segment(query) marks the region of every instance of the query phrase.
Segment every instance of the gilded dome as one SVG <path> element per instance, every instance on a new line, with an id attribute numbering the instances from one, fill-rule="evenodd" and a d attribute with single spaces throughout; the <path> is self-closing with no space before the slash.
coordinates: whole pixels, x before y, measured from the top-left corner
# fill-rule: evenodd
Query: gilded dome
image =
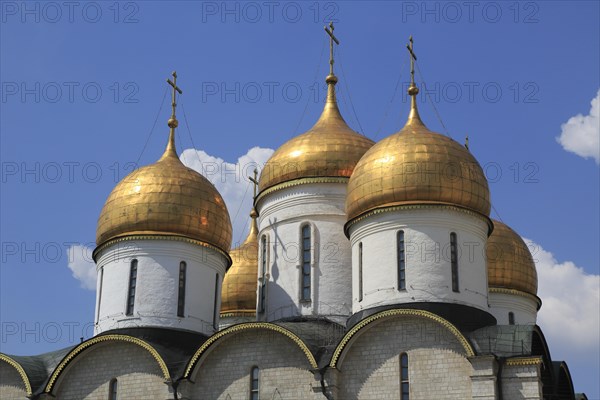
<path id="1" fill-rule="evenodd" d="M 228 252 L 231 244 L 232 228 L 228 211 L 223 199 L 215 187 L 202 175 L 183 165 L 176 154 L 174 140 L 174 128 L 172 128 L 167 147 L 162 157 L 155 163 L 135 170 L 118 183 L 107 199 L 99 217 L 96 234 L 96 244 L 100 246 L 110 240 L 120 237 L 134 235 L 168 235 L 179 236 L 199 241 L 216 247 L 224 252 Z"/>
<path id="2" fill-rule="evenodd" d="M 528 247 L 521 237 L 513 230 L 502 222 L 494 220 L 494 228 L 492 233 L 487 242 L 486 251 L 488 274 L 488 286 L 491 288 L 501 288 L 519 290 L 533 295 L 537 295 L 537 274 L 535 264 Z"/>
<path id="3" fill-rule="evenodd" d="M 222 286 L 221 317 L 230 316 L 254 316 L 256 313 L 258 261 L 258 230 L 256 220 L 256 214 L 253 209 L 250 231 L 245 241 L 237 248 L 231 250 L 230 255 L 233 261 L 232 265 L 225 275 Z"/>
<path id="4" fill-rule="evenodd" d="M 392 206 L 418 204 L 437 204 L 458 206 L 488 216 L 490 211 L 490 195 L 487 181 L 481 167 L 469 150 L 449 137 L 431 131 L 421 122 L 413 95 L 413 107 L 407 123 L 402 130 L 382 140 L 369 149 L 357 164 L 349 181 L 346 202 L 346 211 L 349 221 L 371 210 Z"/>
<path id="5" fill-rule="evenodd" d="M 350 178 L 356 164 L 363 155 L 375 142 L 354 131 L 347 125 L 340 113 L 335 97 L 334 85 L 337 80 L 334 75 L 329 75 L 327 81 L 329 86 L 327 99 L 322 114 L 314 126 L 308 131 L 290 140 L 277 149 L 265 165 L 261 173 L 258 190 L 262 191 L 281 183 L 303 178 L 336 177 Z"/>

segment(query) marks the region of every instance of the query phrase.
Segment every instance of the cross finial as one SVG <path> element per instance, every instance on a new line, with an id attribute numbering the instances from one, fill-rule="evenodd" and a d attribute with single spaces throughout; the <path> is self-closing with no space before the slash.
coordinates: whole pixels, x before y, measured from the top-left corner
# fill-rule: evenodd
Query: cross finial
<path id="1" fill-rule="evenodd" d="M 334 76 L 333 68 L 334 62 L 334 42 L 338 45 L 340 44 L 339 40 L 335 37 L 334 32 L 334 27 L 333 22 L 329 22 L 329 29 L 326 25 L 324 28 L 330 38 L 330 62 L 329 60 L 330 68 L 330 76 Z"/>
<path id="2" fill-rule="evenodd" d="M 254 169 L 253 173 L 253 177 L 249 177 L 249 179 L 253 184 L 253 200 L 257 199 L 256 198 L 257 193 L 258 181 L 257 176 L 258 178 L 258 173 L 257 169 Z"/>
<path id="3" fill-rule="evenodd" d="M 257 201 L 256 200 L 258 184 L 258 172 L 256 168 L 255 168 L 253 172 L 253 177 L 249 177 L 249 179 L 253 184 L 253 202 Z M 256 226 L 256 218 L 258 215 L 255 207 L 253 205 L 250 215 L 253 220 L 251 228 L 251 235 L 253 231 L 259 232 Z"/>
<path id="4" fill-rule="evenodd" d="M 176 96 L 177 92 L 182 95 L 182 90 L 178 87 L 176 83 L 177 79 L 177 75 L 175 71 L 172 73 L 173 81 L 167 78 L 167 82 L 172 88 L 172 112 L 171 116 L 168 121 L 168 125 L 170 129 L 169 137 L 165 151 L 163 155 L 160 160 L 167 159 L 176 159 L 178 160 L 175 143 L 175 129 L 178 125 L 178 121 L 176 118 Z"/>
<path id="5" fill-rule="evenodd" d="M 417 58 L 413 50 L 413 39 L 412 34 L 409 38 L 409 45 L 406 46 L 409 52 L 410 58 L 410 69 L 411 81 L 409 89 L 409 95 L 413 96 L 417 94 L 418 94 L 418 89 L 415 84 L 415 71 L 414 64 L 417 59 Z"/>
<path id="6" fill-rule="evenodd" d="M 411 109 L 407 123 L 409 124 L 413 123 L 422 124 L 418 111 L 417 107 L 416 96 L 419 92 L 418 88 L 415 83 L 415 62 L 417 59 L 413 49 L 413 39 L 412 34 L 409 38 L 409 44 L 406 46 L 409 52 L 410 62 L 410 72 L 411 80 L 410 85 L 408 89 L 408 93 L 411 97 Z"/>
<path id="7" fill-rule="evenodd" d="M 175 128 L 178 126 L 178 122 L 176 118 L 176 93 L 182 94 L 182 90 L 178 87 L 176 83 L 177 79 L 177 74 L 175 70 L 172 74 L 173 80 L 167 79 L 167 83 L 172 87 L 172 114 L 168 122 L 168 126 L 171 128 Z"/>

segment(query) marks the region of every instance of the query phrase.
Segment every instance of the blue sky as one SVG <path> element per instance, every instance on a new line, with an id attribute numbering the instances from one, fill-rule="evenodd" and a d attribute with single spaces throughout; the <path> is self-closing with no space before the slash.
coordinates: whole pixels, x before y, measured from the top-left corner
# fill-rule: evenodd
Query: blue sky
<path id="1" fill-rule="evenodd" d="M 418 81 L 427 83 L 419 98 L 421 115 L 430 128 L 462 142 L 468 133 L 471 149 L 488 176 L 496 218 L 500 217 L 531 242 L 545 276 L 540 278 L 540 295 L 548 308 L 540 322 L 550 342 L 553 357 L 568 361 L 577 390 L 586 391 L 591 398 L 600 398 L 598 383 L 598 332 L 599 216 L 598 119 L 587 116 L 600 88 L 600 3 L 593 1 L 481 2 L 350 2 L 184 2 L 148 1 L 126 2 L 74 2 L 71 9 L 60 2 L 1 2 L 0 121 L 2 170 L 1 203 L 2 263 L 0 273 L 2 336 L 1 351 L 14 354 L 33 354 L 60 348 L 91 334 L 85 324 L 93 319 L 94 291 L 84 288 L 86 277 L 73 278 L 77 246 L 93 246 L 97 218 L 108 193 L 133 166 L 152 163 L 162 154 L 168 131 L 169 102 L 165 80 L 176 68 L 183 93 L 179 110 L 178 150 L 197 148 L 199 160 L 241 162 L 269 157 L 267 149 L 248 154 L 251 148 L 274 149 L 315 122 L 323 104 L 328 51 L 323 25 L 333 17 L 341 45 L 335 52 L 341 110 L 350 126 L 377 141 L 400 129 L 409 109 L 405 91 L 408 75 L 407 38 L 413 34 L 419 69 Z M 243 175 L 238 182 L 215 182 L 225 195 L 236 229 L 233 242 L 240 241 L 249 205 Z M 580 114 L 580 118 L 563 129 L 563 124 Z M 565 135 L 562 145 L 556 138 Z"/>

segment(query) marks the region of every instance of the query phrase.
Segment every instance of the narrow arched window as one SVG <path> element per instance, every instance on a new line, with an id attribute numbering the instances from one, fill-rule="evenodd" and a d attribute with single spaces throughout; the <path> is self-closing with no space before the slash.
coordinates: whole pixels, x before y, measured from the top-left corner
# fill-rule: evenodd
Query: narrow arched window
<path id="1" fill-rule="evenodd" d="M 129 316 L 133 315 L 134 310 L 135 296 L 137 279 L 137 275 L 138 259 L 131 260 L 130 269 L 129 282 L 128 291 L 126 311 L 126 315 Z"/>
<path id="2" fill-rule="evenodd" d="M 508 315 L 508 319 L 509 325 L 515 325 L 515 319 L 514 314 L 513 312 L 509 312 Z"/>
<path id="3" fill-rule="evenodd" d="M 399 231 L 397 234 L 397 263 L 398 273 L 397 271 L 398 277 L 398 290 L 406 290 L 406 270 L 405 250 L 404 231 Z"/>
<path id="4" fill-rule="evenodd" d="M 259 290 L 259 312 L 265 312 L 266 292 L 266 283 L 267 261 L 268 250 L 267 243 L 267 238 L 265 234 L 261 238 L 261 282 Z"/>
<path id="5" fill-rule="evenodd" d="M 213 302 L 214 306 L 213 313 L 213 328 L 216 330 L 218 327 L 218 319 L 219 315 L 218 302 L 220 293 L 219 288 L 219 275 L 217 272 L 215 275 L 214 296 Z"/>
<path id="6" fill-rule="evenodd" d="M 253 366 L 251 370 L 250 383 L 250 400 L 259 400 L 259 369 L 257 366 Z"/>
<path id="7" fill-rule="evenodd" d="M 179 268 L 179 277 L 178 296 L 178 300 L 177 317 L 184 317 L 185 305 L 186 280 L 186 269 L 187 267 L 186 262 L 182 261 L 181 260 Z"/>
<path id="8" fill-rule="evenodd" d="M 358 300 L 359 302 L 363 300 L 363 245 L 361 241 L 358 246 L 358 296 Z"/>
<path id="9" fill-rule="evenodd" d="M 311 231 L 309 225 L 305 225 L 302 229 L 301 252 L 301 284 L 302 282 L 301 299 L 303 301 L 309 301 L 311 297 Z"/>
<path id="10" fill-rule="evenodd" d="M 457 239 L 457 235 L 453 231 L 450 235 L 451 264 L 452 288 L 453 292 L 459 292 L 459 287 L 458 266 L 458 256 Z"/>
<path id="11" fill-rule="evenodd" d="M 410 392 L 409 387 L 409 383 L 408 356 L 405 352 L 400 355 L 400 384 L 401 400 L 409 400 L 409 394 Z"/>
<path id="12" fill-rule="evenodd" d="M 113 378 L 109 383 L 109 395 L 108 399 L 111 400 L 117 400 L 118 398 L 118 382 L 116 378 Z"/>

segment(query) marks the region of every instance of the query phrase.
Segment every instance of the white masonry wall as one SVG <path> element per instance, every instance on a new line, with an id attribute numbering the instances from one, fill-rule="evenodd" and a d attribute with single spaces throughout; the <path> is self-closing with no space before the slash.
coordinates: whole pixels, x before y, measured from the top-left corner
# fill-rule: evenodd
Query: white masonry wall
<path id="1" fill-rule="evenodd" d="M 63 400 L 105 400 L 109 398 L 109 387 L 111 379 L 117 379 L 118 399 L 155 399 L 160 400 L 174 398 L 169 385 L 165 384 L 165 379 L 158 363 L 148 351 L 135 344 L 122 342 L 107 342 L 105 343 L 97 344 L 77 356 L 67 367 L 58 380 L 53 391 L 55 398 Z"/>
<path id="2" fill-rule="evenodd" d="M 251 371 L 254 366 L 259 367 L 259 399 L 325 399 L 320 389 L 320 383 L 311 371 L 311 367 L 305 354 L 291 339 L 273 331 L 261 330 L 249 330 L 228 335 L 213 345 L 205 357 L 201 358 L 191 376 L 191 380 L 182 380 L 179 389 L 179 399 L 250 399 Z"/>
<path id="3" fill-rule="evenodd" d="M 366 327 L 351 340 L 337 366 L 340 371 L 339 399 L 400 399 L 401 382 L 400 355 L 405 352 L 408 356 L 409 389 L 411 400 L 430 400 L 434 399 L 455 400 L 464 400 L 471 399 L 472 389 L 471 384 L 472 366 L 466 356 L 465 350 L 456 337 L 444 327 L 435 322 L 415 317 L 396 318 L 392 317 Z"/>
<path id="4" fill-rule="evenodd" d="M 543 397 L 542 392 L 541 364 L 527 365 L 508 365 L 505 363 L 502 370 L 502 395 L 504 399 L 519 400 L 542 400 Z"/>
<path id="5" fill-rule="evenodd" d="M 484 218 L 473 215 L 457 210 L 438 208 L 427 208 L 386 212 L 370 216 L 349 227 L 352 248 L 353 290 L 353 312 L 378 306 L 416 302 L 437 302 L 462 304 L 488 311 L 487 268 L 485 258 L 485 249 L 488 227 Z M 406 260 L 405 264 L 406 290 L 398 290 L 397 231 L 404 230 L 405 252 Z M 458 247 L 458 266 L 459 292 L 453 292 L 452 288 L 450 250 L 450 232 L 456 232 Z M 363 300 L 359 300 L 359 245 L 362 241 L 363 248 L 362 273 L 362 284 Z"/>
<path id="6" fill-rule="evenodd" d="M 265 235 L 268 239 L 266 308 L 265 313 L 258 313 L 259 320 L 271 321 L 295 316 L 324 316 L 343 324 L 351 312 L 351 253 L 349 241 L 344 234 L 343 229 L 346 219 L 344 208 L 346 193 L 346 183 L 316 183 L 305 184 L 276 191 L 266 196 L 259 203 L 259 283 L 262 266 L 261 236 Z M 302 227 L 308 223 L 311 228 L 312 253 L 311 268 L 311 301 L 301 301 L 301 259 L 300 248 Z"/>
<path id="7" fill-rule="evenodd" d="M 515 325 L 535 325 L 537 318 L 537 303 L 533 298 L 526 295 L 522 296 L 515 294 L 491 292 L 489 294 L 490 312 L 496 319 L 498 325 L 509 325 L 509 312 L 514 312 Z"/>
<path id="8" fill-rule="evenodd" d="M 97 260 L 98 284 L 95 319 L 96 323 L 96 334 L 112 329 L 136 327 L 150 327 L 173 328 L 194 331 L 209 335 L 215 332 L 214 326 L 218 326 L 221 284 L 226 268 L 226 259 L 215 250 L 186 242 L 169 240 L 138 240 L 117 243 L 102 251 Z M 130 272 L 130 266 L 133 259 L 138 259 L 134 312 L 132 316 L 126 316 L 126 310 Z M 184 317 L 177 317 L 179 269 L 181 260 L 187 263 Z M 218 273 L 217 297 L 215 295 L 215 281 Z M 216 297 L 217 304 L 213 303 Z"/>

